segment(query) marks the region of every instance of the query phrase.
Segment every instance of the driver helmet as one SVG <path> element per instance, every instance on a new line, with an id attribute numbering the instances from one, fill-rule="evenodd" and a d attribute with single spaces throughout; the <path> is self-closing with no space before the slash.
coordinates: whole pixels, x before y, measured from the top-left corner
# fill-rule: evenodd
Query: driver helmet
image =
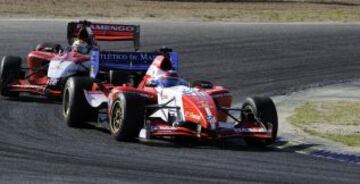
<path id="1" fill-rule="evenodd" d="M 87 43 L 80 40 L 78 40 L 74 42 L 73 45 L 73 50 L 82 54 L 87 54 L 89 51 L 88 45 Z"/>
<path id="2" fill-rule="evenodd" d="M 85 27 L 84 27 L 80 29 L 77 36 L 78 40 L 83 40 L 81 41 L 87 42 L 89 38 L 89 34 Z"/>
<path id="3" fill-rule="evenodd" d="M 163 87 L 171 87 L 180 85 L 184 86 L 188 86 L 188 83 L 184 80 L 180 78 L 176 71 L 172 70 L 168 71 L 164 74 L 157 77 L 155 81 L 156 81 L 157 84 L 162 86 Z"/>
<path id="4" fill-rule="evenodd" d="M 89 38 L 89 35 L 86 29 L 87 28 L 81 28 L 78 33 L 78 39 L 74 42 L 72 46 L 74 51 L 78 52 L 82 54 L 87 54 L 89 51 L 89 44 L 87 42 Z"/>

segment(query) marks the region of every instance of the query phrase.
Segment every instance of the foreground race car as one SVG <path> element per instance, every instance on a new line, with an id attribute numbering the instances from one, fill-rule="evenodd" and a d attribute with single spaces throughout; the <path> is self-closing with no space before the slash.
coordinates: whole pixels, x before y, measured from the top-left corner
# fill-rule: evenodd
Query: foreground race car
<path id="1" fill-rule="evenodd" d="M 38 45 L 35 49 L 28 54 L 26 68 L 21 68 L 22 60 L 20 57 L 8 56 L 4 56 L 0 64 L 0 94 L 3 96 L 17 97 L 20 92 L 24 92 L 51 97 L 61 97 L 63 87 L 69 77 L 74 76 L 89 76 L 90 64 L 88 52 L 80 52 L 70 47 L 66 49 L 62 49 L 60 44 L 50 43 L 43 43 Z M 100 23 L 93 23 L 86 21 L 82 21 L 78 22 L 72 22 L 68 23 L 67 32 L 67 36 L 69 44 L 72 45 L 76 38 L 80 30 L 84 30 L 87 37 L 87 42 L 91 43 L 89 49 L 96 44 L 96 41 L 133 41 L 135 50 L 138 50 L 139 46 L 139 26 L 135 25 L 106 24 Z"/>
<path id="2" fill-rule="evenodd" d="M 148 139 L 164 137 L 187 138 L 193 138 L 203 140 L 216 140 L 228 138 L 241 137 L 249 144 L 265 146 L 273 143 L 277 135 L 278 123 L 277 112 L 273 101 L 267 97 L 256 97 L 246 99 L 241 108 L 230 108 L 232 99 L 230 91 L 221 86 L 215 86 L 211 82 L 201 81 L 195 81 L 192 85 L 177 75 L 178 65 L 177 54 L 170 50 L 157 53 L 141 53 L 101 52 L 94 50 L 91 55 L 91 61 L 92 65 L 91 78 L 81 77 L 73 77 L 68 80 L 64 89 L 63 104 L 63 115 L 68 126 L 75 127 L 80 127 L 88 121 L 94 121 L 100 126 L 108 129 L 116 140 L 123 141 L 130 141 L 137 138 Z M 118 78 L 119 86 L 97 82 L 96 77 L 99 68 L 106 68 L 116 70 Z M 143 79 L 137 81 L 132 79 L 139 78 Z"/>

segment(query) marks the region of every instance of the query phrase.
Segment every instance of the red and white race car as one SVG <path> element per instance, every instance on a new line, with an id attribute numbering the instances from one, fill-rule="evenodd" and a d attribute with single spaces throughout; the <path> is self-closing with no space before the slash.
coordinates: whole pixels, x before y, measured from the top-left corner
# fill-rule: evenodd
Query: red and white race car
<path id="1" fill-rule="evenodd" d="M 102 23 L 93 23 L 86 21 L 81 21 L 77 22 L 72 22 L 68 23 L 67 32 L 68 43 L 72 45 L 81 32 L 86 39 L 87 45 L 81 52 L 78 48 L 69 47 L 66 49 L 62 49 L 60 44 L 50 43 L 44 43 L 40 44 L 32 51 L 27 55 L 27 68 L 21 68 L 22 60 L 20 57 L 8 56 L 3 57 L 0 66 L 0 94 L 3 96 L 9 96 L 14 97 L 18 96 L 20 92 L 24 92 L 51 97 L 61 97 L 63 87 L 69 77 L 76 76 L 88 76 L 90 69 L 90 59 L 88 53 L 94 47 L 98 47 L 95 41 L 133 41 L 136 51 L 139 47 L 139 32 L 140 27 L 136 25 L 106 24 Z"/>
<path id="2" fill-rule="evenodd" d="M 146 139 L 168 136 L 175 137 L 188 137 L 203 140 L 214 140 L 237 137 L 243 137 L 248 144 L 265 145 L 271 144 L 276 140 L 278 124 L 277 112 L 273 101 L 267 97 L 259 97 L 247 98 L 241 108 L 231 108 L 232 98 L 231 93 L 222 86 L 216 86 L 209 82 L 197 81 L 191 85 L 177 74 L 178 65 L 177 54 L 168 50 L 159 55 L 159 53 L 110 53 L 93 50 L 92 55 L 92 77 L 96 78 L 97 68 L 110 68 L 117 71 L 118 80 L 123 84 L 117 86 L 102 83 L 90 78 L 80 77 L 70 78 L 65 86 L 63 100 L 63 115 L 68 126 L 79 126 L 88 121 L 95 121 L 102 127 L 108 128 L 115 139 L 121 141 L 129 141 L 138 137 Z M 133 81 L 134 75 L 141 76 L 143 80 Z M 237 115 L 230 112 L 234 111 Z"/>

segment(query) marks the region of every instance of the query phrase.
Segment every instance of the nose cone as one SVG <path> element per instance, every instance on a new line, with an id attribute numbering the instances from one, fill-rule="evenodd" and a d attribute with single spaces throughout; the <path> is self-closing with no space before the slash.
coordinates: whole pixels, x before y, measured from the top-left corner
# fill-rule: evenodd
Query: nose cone
<path id="1" fill-rule="evenodd" d="M 182 97 L 184 112 L 184 119 L 188 122 L 199 123 L 201 124 L 203 128 L 214 128 L 218 126 L 217 118 L 217 110 L 214 102 L 211 96 L 203 92 L 193 92 L 195 93 L 188 94 L 184 94 Z"/>

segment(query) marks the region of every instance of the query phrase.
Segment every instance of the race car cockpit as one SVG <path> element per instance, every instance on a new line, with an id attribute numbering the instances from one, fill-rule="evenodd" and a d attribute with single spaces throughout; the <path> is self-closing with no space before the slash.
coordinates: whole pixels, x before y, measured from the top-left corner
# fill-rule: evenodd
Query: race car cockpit
<path id="1" fill-rule="evenodd" d="M 156 87 L 160 86 L 161 87 L 167 88 L 177 86 L 185 86 L 189 87 L 190 86 L 189 82 L 181 78 L 177 75 L 176 71 L 172 70 L 168 71 L 164 74 L 157 77 L 149 81 L 150 85 L 151 86 Z"/>
<path id="2" fill-rule="evenodd" d="M 152 80 L 154 81 L 155 85 L 166 88 L 170 87 L 179 86 L 185 86 L 189 87 L 190 85 L 188 84 L 190 83 L 185 80 L 181 78 L 170 77 L 166 77 L 162 76 L 164 77 L 160 77 L 157 79 Z"/>

